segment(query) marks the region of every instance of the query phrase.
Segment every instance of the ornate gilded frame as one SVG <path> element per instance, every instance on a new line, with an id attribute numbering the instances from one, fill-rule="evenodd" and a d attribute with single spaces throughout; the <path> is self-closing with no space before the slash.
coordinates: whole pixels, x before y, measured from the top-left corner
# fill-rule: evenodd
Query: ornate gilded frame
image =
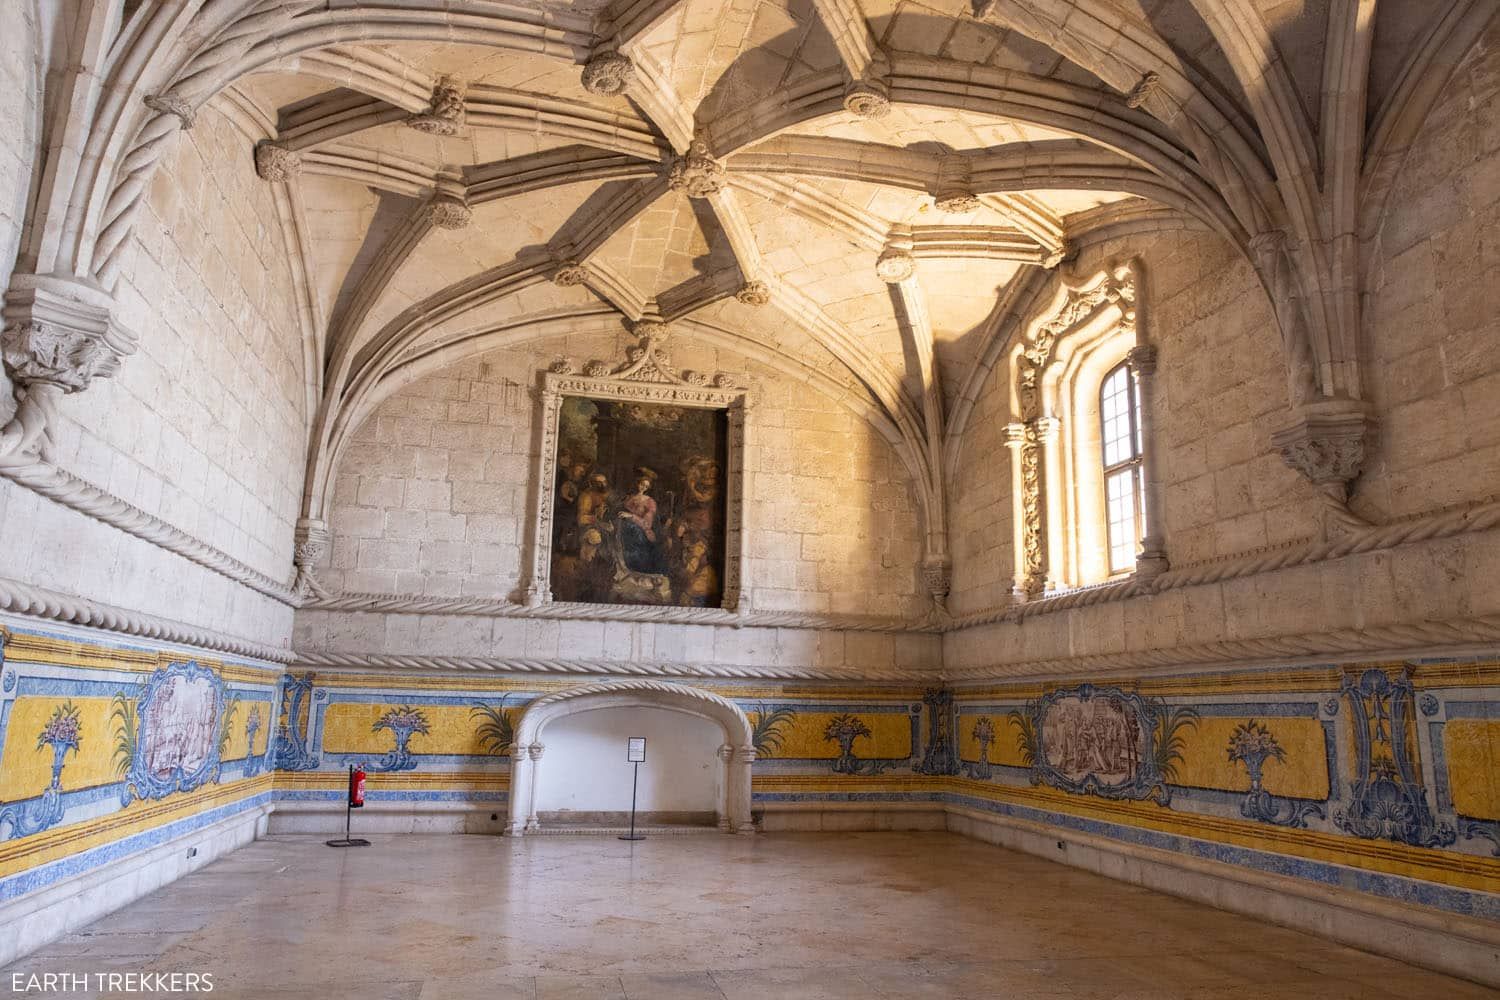
<path id="1" fill-rule="evenodd" d="M 634 326 L 642 342 L 629 350 L 625 364 L 614 366 L 602 361 L 590 361 L 580 372 L 572 359 L 562 359 L 541 375 L 538 418 L 540 437 L 531 486 L 534 531 L 531 547 L 529 571 L 521 593 L 524 603 L 532 607 L 553 602 L 550 579 L 554 496 L 550 485 L 555 482 L 561 401 L 565 395 L 608 400 L 627 400 L 726 411 L 728 418 L 726 469 L 726 529 L 722 611 L 735 612 L 747 611 L 743 570 L 745 561 L 744 490 L 750 392 L 740 377 L 724 373 L 710 375 L 674 369 L 665 350 L 667 335 L 665 324 L 641 321 Z"/>

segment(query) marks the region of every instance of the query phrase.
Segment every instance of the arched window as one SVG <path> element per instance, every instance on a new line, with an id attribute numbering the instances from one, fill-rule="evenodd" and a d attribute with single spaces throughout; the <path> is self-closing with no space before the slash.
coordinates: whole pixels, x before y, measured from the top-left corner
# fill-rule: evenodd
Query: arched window
<path id="1" fill-rule="evenodd" d="M 1150 390 L 1156 350 L 1141 336 L 1136 262 L 1125 262 L 1082 280 L 1064 274 L 1053 301 L 1012 345 L 1012 422 L 1006 426 L 1006 441 L 1012 452 L 1013 512 L 1016 570 L 1014 596 L 1027 601 L 1073 588 L 1103 583 L 1133 573 L 1145 580 L 1167 569 L 1151 470 Z"/>
<path id="2" fill-rule="evenodd" d="M 1139 392 L 1128 362 L 1122 362 L 1107 373 L 1100 386 L 1099 401 L 1109 571 L 1111 575 L 1134 571 L 1145 523 L 1145 485 L 1143 471 L 1144 446 Z"/>

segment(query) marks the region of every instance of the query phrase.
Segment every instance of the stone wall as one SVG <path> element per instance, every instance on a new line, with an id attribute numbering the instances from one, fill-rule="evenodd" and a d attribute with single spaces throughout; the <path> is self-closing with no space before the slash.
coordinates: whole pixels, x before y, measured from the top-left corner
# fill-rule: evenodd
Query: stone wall
<path id="1" fill-rule="evenodd" d="M 1071 266 L 1076 275 L 1090 276 L 1133 256 L 1143 261 L 1145 281 L 1143 314 L 1147 340 L 1159 350 L 1152 411 L 1157 439 L 1151 456 L 1160 479 L 1167 552 L 1173 565 L 1183 565 L 1309 537 L 1316 531 L 1312 493 L 1271 447 L 1270 434 L 1286 413 L 1287 389 L 1280 343 L 1266 296 L 1248 262 L 1218 237 L 1204 232 L 1176 231 L 1104 241 L 1084 248 Z M 1010 420 L 1009 383 L 1014 377 L 1004 360 L 991 372 L 966 429 L 952 503 L 955 611 L 959 614 L 1006 604 L 1014 578 L 1014 534 L 1010 459 L 1004 444 L 1004 427 Z M 1050 284 L 1041 301 L 1051 300 Z"/>
<path id="2" fill-rule="evenodd" d="M 254 174 L 245 135 L 212 107 L 202 110 L 193 129 L 179 134 L 153 185 L 117 295 L 121 321 L 140 334 L 140 346 L 114 377 L 96 381 L 87 392 L 64 398 L 61 425 L 53 431 L 56 464 L 279 581 L 290 578 L 293 524 L 299 507 L 306 440 L 303 361 L 296 292 L 272 189 Z M 274 644 L 289 638 L 291 609 L 210 571 L 6 482 L 0 485 L 0 511 L 6 523 L 27 524 L 6 555 L 5 576 Z"/>
<path id="3" fill-rule="evenodd" d="M 1500 25 L 1494 25 L 1458 69 L 1427 119 L 1398 174 L 1378 236 L 1366 246 L 1366 386 L 1382 423 L 1372 462 L 1358 487 L 1353 508 L 1369 519 L 1382 520 L 1491 497 L 1500 489 L 1500 362 L 1494 349 L 1500 325 L 1492 291 L 1500 280 L 1500 104 Z"/>
<path id="4" fill-rule="evenodd" d="M 334 590 L 447 596 L 514 598 L 521 584 L 530 537 L 531 480 L 538 443 L 534 428 L 537 375 L 559 356 L 620 359 L 628 337 L 547 338 L 515 349 L 490 352 L 405 386 L 381 403 L 356 434 L 337 470 L 330 524 L 334 539 L 321 579 Z M 744 570 L 752 609 L 909 616 L 922 612 L 916 574 L 920 545 L 919 515 L 903 465 L 879 434 L 833 400 L 747 359 L 692 346 L 690 335 L 681 334 L 672 342 L 673 363 L 690 370 L 745 372 L 753 382 L 752 437 L 746 453 L 748 556 Z"/>

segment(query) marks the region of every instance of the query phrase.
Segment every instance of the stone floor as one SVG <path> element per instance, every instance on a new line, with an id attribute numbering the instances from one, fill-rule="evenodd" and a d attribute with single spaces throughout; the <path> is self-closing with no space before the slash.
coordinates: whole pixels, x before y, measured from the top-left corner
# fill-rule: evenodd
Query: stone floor
<path id="1" fill-rule="evenodd" d="M 633 1000 L 842 1000 L 846 998 L 1055 998 L 1059 1000 L 1210 1000 L 1497 997 L 1499 993 L 1289 931 L 949 834 L 882 834 L 665 837 L 632 845 L 604 838 L 387 837 L 362 850 L 333 850 L 315 838 L 277 837 L 251 845 L 0 972 L 0 994 L 10 988 L 13 972 L 213 972 L 216 998 L 416 1000 L 614 998 Z"/>

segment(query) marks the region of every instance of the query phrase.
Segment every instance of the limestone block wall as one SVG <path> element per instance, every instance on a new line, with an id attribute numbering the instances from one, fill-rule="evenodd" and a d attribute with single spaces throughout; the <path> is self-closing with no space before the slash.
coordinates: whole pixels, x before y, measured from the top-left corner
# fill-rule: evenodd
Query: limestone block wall
<path id="1" fill-rule="evenodd" d="M 0 12 L 0 132 L 9 140 L 0 147 L 0 287 L 7 287 L 20 241 L 25 217 L 31 173 L 40 139 L 39 106 L 40 83 L 35 67 L 40 66 L 41 26 L 36 21 L 38 10 L 36 4 L 6 4 Z M 9 391 L 0 392 L 0 419 L 8 420 L 14 402 Z"/>
<path id="2" fill-rule="evenodd" d="M 1102 241 L 1084 248 L 1071 266 L 1080 275 L 1098 274 L 1111 262 L 1139 257 L 1145 271 L 1144 312 L 1148 340 L 1159 350 L 1152 411 L 1156 439 L 1152 457 L 1160 477 L 1167 551 L 1173 565 L 1183 565 L 1310 537 L 1316 530 L 1311 490 L 1278 457 L 1269 437 L 1286 412 L 1287 390 L 1285 369 L 1268 299 L 1249 264 L 1225 241 L 1205 232 L 1176 231 Z M 1013 482 L 1003 434 L 1009 420 L 1011 371 L 1002 363 L 991 373 L 966 429 L 957 481 L 951 500 L 954 559 L 953 609 L 960 614 L 1006 604 L 1014 578 Z"/>
<path id="3" fill-rule="evenodd" d="M 280 229 L 274 191 L 254 174 L 243 133 L 209 105 L 191 131 L 181 132 L 153 184 L 117 294 L 121 320 L 141 335 L 139 348 L 114 375 L 63 401 L 61 425 L 52 431 L 57 465 L 278 581 L 290 578 L 292 531 L 300 500 L 307 422 L 297 288 Z M 226 578 L 6 482 L 0 485 L 0 509 L 6 522 L 28 525 L 8 543 L 2 573 L 10 578 L 275 644 L 287 641 L 291 609 Z"/>
<path id="4" fill-rule="evenodd" d="M 330 520 L 333 542 L 320 578 L 333 590 L 457 597 L 513 598 L 521 584 L 531 533 L 531 483 L 538 439 L 535 427 L 537 376 L 559 357 L 622 359 L 627 337 L 579 336 L 544 339 L 511 349 L 493 351 L 414 382 L 383 401 L 361 427 L 338 467 Z M 695 346 L 681 333 L 672 343 L 672 363 L 687 370 L 743 372 L 753 384 L 752 433 L 745 457 L 748 558 L 743 569 L 752 609 L 897 616 L 922 613 L 916 571 L 920 548 L 920 520 L 905 468 L 885 441 L 859 418 L 805 385 L 739 356 Z"/>
<path id="5" fill-rule="evenodd" d="M 1382 423 L 1372 460 L 1358 486 L 1353 508 L 1367 518 L 1382 520 L 1492 497 L 1500 483 L 1500 363 L 1495 350 L 1500 330 L 1494 292 L 1500 272 L 1500 120 L 1500 25 L 1493 25 L 1451 78 L 1403 162 L 1376 238 L 1366 243 L 1366 385 Z"/>

